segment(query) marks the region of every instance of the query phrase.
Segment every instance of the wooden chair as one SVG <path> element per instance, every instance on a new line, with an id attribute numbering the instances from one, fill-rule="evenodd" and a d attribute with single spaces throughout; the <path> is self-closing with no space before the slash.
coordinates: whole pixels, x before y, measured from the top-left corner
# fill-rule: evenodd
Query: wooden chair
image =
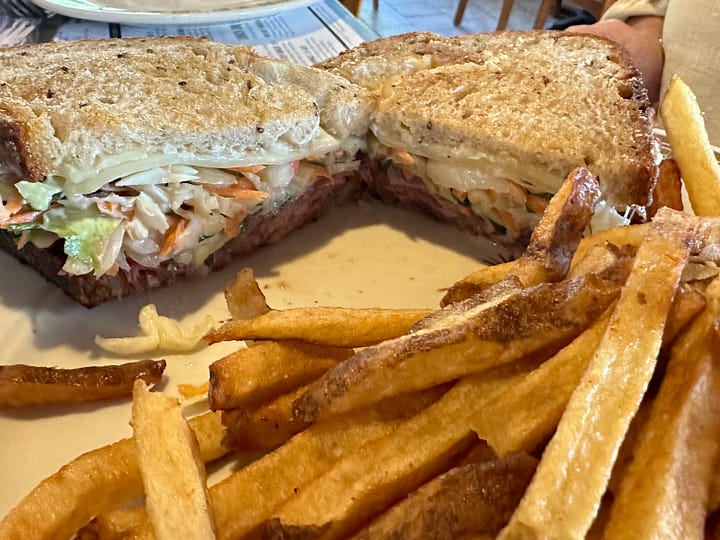
<path id="1" fill-rule="evenodd" d="M 362 3 L 362 0 L 340 0 L 341 4 L 356 17 L 359 16 Z M 373 0 L 376 1 L 378 0 Z"/>
<path id="2" fill-rule="evenodd" d="M 362 0 L 340 0 L 342 5 L 344 5 L 351 13 L 357 17 L 359 16 L 362 4 Z M 373 9 L 377 12 L 379 5 L 379 0 L 373 0 Z"/>
<path id="3" fill-rule="evenodd" d="M 559 10 L 561 0 L 541 0 L 540 5 L 533 26 L 534 29 L 543 29 L 547 20 L 551 9 Z M 573 3 L 578 5 L 592 14 L 598 19 L 604 12 L 615 0 L 573 0 Z M 501 10 L 496 29 L 499 30 L 504 30 L 507 26 L 510 14 L 514 4 L 514 0 L 503 0 L 503 4 Z M 455 26 L 460 26 L 468 1 L 469 0 L 460 0 L 456 12 L 454 19 Z"/>

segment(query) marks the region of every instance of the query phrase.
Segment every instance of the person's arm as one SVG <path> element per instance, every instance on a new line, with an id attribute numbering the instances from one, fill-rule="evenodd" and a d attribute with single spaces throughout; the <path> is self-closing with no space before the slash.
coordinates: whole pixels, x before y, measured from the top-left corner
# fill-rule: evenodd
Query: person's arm
<path id="1" fill-rule="evenodd" d="M 614 19 L 606 19 L 590 25 L 580 25 L 568 27 L 567 31 L 592 34 L 610 39 L 625 47 L 642 75 L 650 97 L 651 101 L 656 102 L 659 98 L 661 80 L 664 58 L 662 44 L 662 33 L 664 18 L 659 16 L 641 16 L 629 18 L 625 21 Z"/>

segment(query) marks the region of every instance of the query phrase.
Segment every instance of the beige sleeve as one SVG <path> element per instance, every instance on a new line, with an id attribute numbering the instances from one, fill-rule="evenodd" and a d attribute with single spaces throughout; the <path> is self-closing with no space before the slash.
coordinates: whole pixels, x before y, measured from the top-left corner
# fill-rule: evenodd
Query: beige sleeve
<path id="1" fill-rule="evenodd" d="M 606 19 L 615 19 L 626 20 L 631 17 L 642 16 L 664 16 L 666 12 L 669 0 L 616 0 L 601 18 Z"/>

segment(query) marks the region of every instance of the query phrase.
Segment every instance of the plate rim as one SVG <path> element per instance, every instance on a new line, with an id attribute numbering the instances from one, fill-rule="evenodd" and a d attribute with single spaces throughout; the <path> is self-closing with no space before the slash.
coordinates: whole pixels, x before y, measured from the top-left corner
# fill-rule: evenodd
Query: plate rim
<path id="1" fill-rule="evenodd" d="M 227 8 L 204 11 L 195 10 L 191 11 L 169 12 L 129 10 L 99 4 L 93 0 L 30 0 L 36 5 L 48 11 L 73 18 L 102 22 L 137 25 L 207 25 L 226 24 L 270 15 L 295 8 L 304 7 L 318 2 L 318 0 L 276 0 L 270 4 L 244 8 Z"/>

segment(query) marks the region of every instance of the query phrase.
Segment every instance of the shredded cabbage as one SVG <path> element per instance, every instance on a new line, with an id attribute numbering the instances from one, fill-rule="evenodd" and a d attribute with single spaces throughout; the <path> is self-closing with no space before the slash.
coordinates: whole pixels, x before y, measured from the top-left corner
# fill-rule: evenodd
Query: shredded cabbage
<path id="1" fill-rule="evenodd" d="M 149 304 L 140 309 L 139 315 L 140 334 L 134 337 L 116 338 L 104 338 L 96 336 L 95 341 L 98 346 L 111 353 L 123 356 L 148 353 L 157 350 L 172 352 L 189 352 L 199 347 L 203 337 L 215 326 L 212 317 L 208 316 L 195 326 L 189 327 L 171 318 L 159 315 L 155 305 Z"/>
<path id="2" fill-rule="evenodd" d="M 21 241 L 41 241 L 45 246 L 53 239 L 62 238 L 68 258 L 62 270 L 72 275 L 93 274 L 100 276 L 115 269 L 130 270 L 132 260 L 143 267 L 156 268 L 171 259 L 181 264 L 202 264 L 207 257 L 240 232 L 242 223 L 250 214 L 274 212 L 305 189 L 320 174 L 328 174 L 328 168 L 345 172 L 357 167 L 357 161 L 348 161 L 343 152 L 331 152 L 320 164 L 303 161 L 268 165 L 246 166 L 230 170 L 175 164 L 156 166 L 140 171 L 134 170 L 91 193 L 84 193 L 76 189 L 63 192 L 56 178 L 40 183 L 20 181 L 8 174 L 0 177 L 2 201 L 22 199 L 23 204 L 42 214 L 42 218 L 22 220 L 4 227 L 22 234 Z M 12 215 L 2 204 L 0 218 L 6 219 Z M 112 168 L 112 157 L 104 164 Z M 72 180 L 57 178 L 70 185 Z"/>
<path id="3" fill-rule="evenodd" d="M 44 211 L 48 209 L 54 196 L 62 192 L 62 188 L 56 184 L 49 182 L 45 183 L 41 182 L 34 182 L 22 181 L 15 184 L 17 190 L 34 210 Z"/>

